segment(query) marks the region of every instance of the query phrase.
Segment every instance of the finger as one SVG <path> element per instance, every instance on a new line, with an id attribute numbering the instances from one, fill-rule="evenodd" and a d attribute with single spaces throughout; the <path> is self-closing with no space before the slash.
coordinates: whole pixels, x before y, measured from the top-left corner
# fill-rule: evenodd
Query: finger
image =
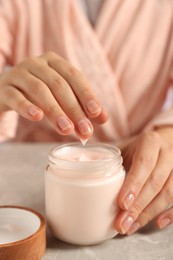
<path id="1" fill-rule="evenodd" d="M 53 69 L 49 68 L 49 67 L 34 63 L 34 65 L 29 68 L 31 74 L 37 78 L 38 78 L 48 86 L 52 94 L 58 103 L 61 108 L 74 124 L 75 126 L 76 131 L 81 138 L 88 138 L 92 135 L 93 131 L 93 128 L 90 122 L 86 117 L 84 112 L 81 107 L 77 99 L 68 83 L 57 73 Z"/>
<path id="2" fill-rule="evenodd" d="M 83 74 L 76 69 L 68 62 L 63 59 L 61 59 L 56 55 L 53 53 L 49 53 L 47 57 L 47 61 L 49 66 L 51 67 L 57 72 L 66 80 L 73 90 L 73 91 L 86 114 L 89 118 L 94 118 L 98 117 L 101 113 L 102 109 L 102 107 L 98 99 L 91 88 L 90 84 Z"/>
<path id="3" fill-rule="evenodd" d="M 74 125 L 61 108 L 54 97 L 49 89 L 42 81 L 30 74 L 26 71 L 20 69 L 20 77 L 13 77 L 13 83 L 14 83 L 16 88 L 17 88 L 25 94 L 23 95 L 43 111 L 48 120 L 51 124 L 56 129 L 58 133 L 62 135 L 66 135 L 70 134 L 73 130 L 74 129 Z"/>
<path id="4" fill-rule="evenodd" d="M 171 207 L 159 216 L 156 221 L 156 224 L 158 228 L 162 229 L 166 227 L 170 224 L 173 224 L 173 208 L 171 205 Z"/>
<path id="5" fill-rule="evenodd" d="M 129 229 L 134 222 L 134 220 L 132 216 L 130 215 L 128 211 L 123 211 L 121 210 L 118 214 L 115 221 L 115 227 L 118 233 L 121 234 L 125 234 Z"/>
<path id="6" fill-rule="evenodd" d="M 104 110 L 102 110 L 101 114 L 96 118 L 93 119 L 94 122 L 98 124 L 104 124 L 108 119 L 109 118 L 108 113 Z"/>
<path id="7" fill-rule="evenodd" d="M 130 216 L 132 220 L 135 221 L 145 208 L 146 208 L 162 189 L 168 178 L 172 169 L 172 155 L 171 150 L 169 151 L 168 149 L 169 145 L 167 148 L 161 150 L 160 154 L 159 155 L 157 163 L 152 173 L 143 187 L 137 198 L 129 210 L 127 215 L 126 216 L 127 221 Z M 130 227 L 130 226 L 126 227 L 125 225 L 124 227 L 124 221 L 126 224 L 126 220 L 124 219 L 124 215 L 122 215 L 122 219 L 119 218 L 119 227 L 122 232 L 127 232 Z"/>
<path id="8" fill-rule="evenodd" d="M 165 210 L 173 201 L 173 188 L 172 190 L 173 184 L 173 172 L 172 172 L 164 186 L 162 190 L 154 199 L 143 211 L 134 223 L 134 225 L 132 225 L 128 233 L 131 234 L 135 232 L 136 230 L 133 228 L 135 227 L 133 226 L 138 226 L 138 229 L 144 226 L 159 214 Z M 160 219 L 162 219 L 161 216 Z"/>
<path id="9" fill-rule="evenodd" d="M 119 204 L 122 209 L 129 209 L 130 207 L 138 196 L 142 188 L 143 187 L 154 168 L 156 164 L 160 148 L 160 138 L 158 134 L 154 132 L 150 132 L 150 133 L 145 134 L 140 138 L 133 157 L 132 164 L 126 179 L 119 196 Z M 150 147 L 152 142 L 152 150 Z"/>
<path id="10" fill-rule="evenodd" d="M 6 88 L 5 95 L 6 95 L 5 99 L 7 100 L 6 104 L 8 107 L 9 108 L 15 111 L 21 115 L 23 117 L 31 121 L 40 121 L 43 117 L 44 114 L 42 110 L 26 99 L 22 93 L 14 87 L 12 86 L 7 86 Z"/>

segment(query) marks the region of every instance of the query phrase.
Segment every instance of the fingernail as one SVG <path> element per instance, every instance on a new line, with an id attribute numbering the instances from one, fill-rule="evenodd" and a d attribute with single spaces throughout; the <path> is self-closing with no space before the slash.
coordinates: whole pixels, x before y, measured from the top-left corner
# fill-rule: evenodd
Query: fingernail
<path id="1" fill-rule="evenodd" d="M 131 226 L 134 221 L 133 217 L 129 216 L 127 217 L 126 217 L 122 224 L 122 228 L 123 234 L 127 232 Z"/>
<path id="2" fill-rule="evenodd" d="M 124 202 L 124 206 L 127 211 L 132 204 L 133 204 L 135 197 L 132 193 L 129 193 L 125 198 Z"/>
<path id="3" fill-rule="evenodd" d="M 90 100 L 87 104 L 87 109 L 89 112 L 89 113 L 93 114 L 97 114 L 101 112 L 101 108 L 99 104 L 94 100 Z"/>
<path id="4" fill-rule="evenodd" d="M 159 224 L 160 228 L 163 228 L 169 225 L 171 221 L 169 218 L 165 218 L 161 220 Z"/>
<path id="5" fill-rule="evenodd" d="M 57 123 L 59 128 L 64 131 L 72 128 L 72 125 L 68 118 L 64 116 L 62 116 L 57 119 Z"/>
<path id="6" fill-rule="evenodd" d="M 78 131 L 79 131 L 81 135 L 88 135 L 92 133 L 92 128 L 88 120 L 87 119 L 83 119 L 79 121 L 77 125 Z"/>
<path id="7" fill-rule="evenodd" d="M 36 107 L 32 106 L 29 108 L 29 113 L 31 116 L 35 116 L 37 114 L 41 112 L 41 110 Z"/>
<path id="8" fill-rule="evenodd" d="M 128 234 L 129 235 L 136 232 L 140 227 L 140 223 L 138 222 L 134 222 L 131 227 L 129 231 L 127 232 Z"/>

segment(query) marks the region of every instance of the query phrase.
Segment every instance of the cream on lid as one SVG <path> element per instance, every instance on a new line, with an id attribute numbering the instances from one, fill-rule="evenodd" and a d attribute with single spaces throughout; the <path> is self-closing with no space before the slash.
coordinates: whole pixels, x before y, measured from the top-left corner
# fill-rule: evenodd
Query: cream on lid
<path id="1" fill-rule="evenodd" d="M 97 161 L 109 160 L 115 157 L 115 155 L 112 151 L 105 148 L 98 147 L 92 146 L 85 146 L 87 147 L 79 146 L 62 146 L 57 149 L 53 150 L 53 152 L 52 154 L 55 160 L 56 159 L 66 161 L 76 161 L 80 162 Z"/>
<path id="2" fill-rule="evenodd" d="M 33 213 L 29 211 L 23 209 L 15 208 L 0 208 L 0 245 L 19 241 L 24 239 L 34 234 L 39 228 L 41 223 L 39 217 Z"/>

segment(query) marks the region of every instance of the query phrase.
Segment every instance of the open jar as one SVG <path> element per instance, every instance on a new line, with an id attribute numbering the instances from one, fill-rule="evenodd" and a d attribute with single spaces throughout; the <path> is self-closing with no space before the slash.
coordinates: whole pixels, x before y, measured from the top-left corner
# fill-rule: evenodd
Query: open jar
<path id="1" fill-rule="evenodd" d="M 79 143 L 73 143 L 55 147 L 49 155 L 49 162 L 45 176 L 45 191 L 46 215 L 48 226 L 53 235 L 63 241 L 73 244 L 84 245 L 88 245 L 100 243 L 115 236 L 117 233 L 114 226 L 114 222 L 119 209 L 117 200 L 119 192 L 125 179 L 125 172 L 122 163 L 122 159 L 120 150 L 114 146 L 103 144 L 88 144 L 84 147 Z"/>

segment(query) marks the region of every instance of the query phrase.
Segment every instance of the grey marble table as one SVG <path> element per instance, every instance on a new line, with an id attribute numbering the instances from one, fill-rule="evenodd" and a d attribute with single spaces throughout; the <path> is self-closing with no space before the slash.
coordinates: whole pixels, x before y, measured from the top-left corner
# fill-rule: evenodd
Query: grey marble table
<path id="1" fill-rule="evenodd" d="M 55 144 L 0 144 L 0 205 L 20 205 L 34 208 L 44 215 L 44 173 L 47 162 L 47 156 L 51 148 L 55 146 Z M 43 260 L 114 260 L 173 260 L 173 225 L 161 231 L 156 231 L 152 223 L 140 231 L 130 236 L 118 236 L 104 243 L 93 246 L 79 247 L 66 244 L 54 238 L 47 232 L 47 249 Z"/>

